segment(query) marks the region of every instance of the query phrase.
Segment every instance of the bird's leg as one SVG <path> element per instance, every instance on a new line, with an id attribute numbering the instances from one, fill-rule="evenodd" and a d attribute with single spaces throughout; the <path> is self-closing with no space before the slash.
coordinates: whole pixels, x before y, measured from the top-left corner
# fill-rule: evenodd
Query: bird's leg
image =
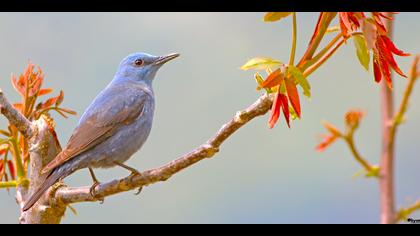
<path id="1" fill-rule="evenodd" d="M 137 175 L 141 176 L 141 173 L 137 170 L 122 163 L 115 161 L 114 162 L 115 164 L 125 169 L 130 171 L 131 173 L 131 178 L 132 178 L 136 175 Z M 140 194 L 143 188 L 143 186 L 141 186 L 135 194 L 136 195 Z"/>
<path id="2" fill-rule="evenodd" d="M 95 189 L 100 183 L 97 179 L 94 173 L 92 168 L 91 167 L 87 168 L 89 169 L 90 174 L 93 181 L 93 183 L 91 187 L 90 188 L 90 194 L 94 199 L 98 199 L 102 205 L 103 201 L 104 203 L 104 198 L 97 198 L 96 194 Z"/>

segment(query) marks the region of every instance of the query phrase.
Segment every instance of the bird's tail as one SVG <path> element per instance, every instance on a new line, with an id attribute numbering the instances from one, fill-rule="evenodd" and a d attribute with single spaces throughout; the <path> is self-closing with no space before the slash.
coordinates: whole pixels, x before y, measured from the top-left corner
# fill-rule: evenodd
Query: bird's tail
<path id="1" fill-rule="evenodd" d="M 49 174 L 40 187 L 38 187 L 35 191 L 25 203 L 22 211 L 26 211 L 30 209 L 42 196 L 48 189 L 50 187 L 56 183 L 59 179 L 66 176 L 66 172 L 60 171 L 60 167 L 56 168 Z"/>

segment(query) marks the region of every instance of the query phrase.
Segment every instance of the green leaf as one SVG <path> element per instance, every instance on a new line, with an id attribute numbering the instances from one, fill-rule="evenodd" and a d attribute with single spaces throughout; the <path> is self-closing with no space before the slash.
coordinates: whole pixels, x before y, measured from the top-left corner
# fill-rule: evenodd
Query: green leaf
<path id="1" fill-rule="evenodd" d="M 251 59 L 247 62 L 240 68 L 243 70 L 248 70 L 252 69 L 259 70 L 265 70 L 265 69 L 274 67 L 282 65 L 283 64 L 279 61 L 268 57 L 256 57 L 252 59 Z"/>
<path id="2" fill-rule="evenodd" d="M 284 82 L 285 81 L 283 81 L 280 86 L 280 93 L 286 95 L 287 93 L 286 86 Z"/>
<path id="3" fill-rule="evenodd" d="M 298 85 L 303 89 L 303 93 L 306 97 L 310 98 L 311 94 L 310 89 L 311 89 L 310 85 L 308 81 L 300 70 L 300 69 L 294 66 L 289 65 L 287 68 L 288 73 L 289 75 L 296 79 Z"/>
<path id="4" fill-rule="evenodd" d="M 367 70 L 369 70 L 370 55 L 368 50 L 366 41 L 363 35 L 355 35 L 351 38 L 353 38 L 354 46 L 355 44 L 357 56 L 361 65 Z"/>
<path id="5" fill-rule="evenodd" d="M 293 13 L 291 12 L 269 12 L 265 14 L 264 19 L 265 22 L 273 22 L 281 20 L 281 19 L 286 17 Z"/>

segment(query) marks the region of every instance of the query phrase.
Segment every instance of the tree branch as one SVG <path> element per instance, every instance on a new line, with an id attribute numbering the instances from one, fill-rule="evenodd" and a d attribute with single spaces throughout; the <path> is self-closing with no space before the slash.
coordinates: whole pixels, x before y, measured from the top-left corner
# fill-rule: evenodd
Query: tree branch
<path id="1" fill-rule="evenodd" d="M 396 217 L 395 208 L 394 176 L 395 133 L 395 129 L 393 129 L 394 103 L 394 98 L 392 90 L 387 85 L 384 80 L 382 81 L 381 88 L 381 106 L 382 116 L 381 120 L 382 132 L 382 148 L 380 162 L 380 176 L 379 180 L 380 194 L 381 220 L 381 224 L 390 224 L 394 222 Z M 392 38 L 392 29 L 393 23 L 391 20 L 387 20 L 387 29 L 389 38 Z M 385 13 L 389 16 L 390 16 L 390 13 Z"/>
<path id="2" fill-rule="evenodd" d="M 27 138 L 31 137 L 33 133 L 33 129 L 30 121 L 10 104 L 10 103 L 4 95 L 3 91 L 0 88 L 0 111 L 9 121 L 12 124 Z"/>
<path id="3" fill-rule="evenodd" d="M 418 54 L 413 61 L 412 66 L 411 66 L 408 80 L 409 80 L 404 92 L 403 98 L 400 105 L 398 112 L 395 114 L 393 122 L 393 129 L 396 129 L 402 122 L 404 118 L 404 116 L 407 110 L 410 98 L 411 95 L 414 87 L 415 82 L 416 82 L 419 75 L 418 72 L 417 68 L 419 64 L 419 61 L 420 57 Z"/>
<path id="4" fill-rule="evenodd" d="M 365 169 L 367 177 L 368 176 L 378 177 L 378 175 L 376 167 L 370 164 L 369 163 L 368 161 L 361 156 L 355 145 L 354 140 L 353 133 L 351 133 L 351 134 L 345 137 L 344 138 L 344 139 L 350 150 L 356 161 Z"/>
<path id="5" fill-rule="evenodd" d="M 167 164 L 155 169 L 148 170 L 138 175 L 131 176 L 121 179 L 112 181 L 98 185 L 95 189 L 96 197 L 90 195 L 90 187 L 76 187 L 78 188 L 64 187 L 52 191 L 53 202 L 64 204 L 68 204 L 80 202 L 97 201 L 102 198 L 122 192 L 127 191 L 152 184 L 161 181 L 165 181 L 175 174 L 188 167 L 200 161 L 211 157 L 217 153 L 222 143 L 240 128 L 255 117 L 265 115 L 271 108 L 273 99 L 271 95 L 264 94 L 253 104 L 246 109 L 238 112 L 230 121 L 223 125 L 215 135 L 205 143 L 190 152 Z"/>

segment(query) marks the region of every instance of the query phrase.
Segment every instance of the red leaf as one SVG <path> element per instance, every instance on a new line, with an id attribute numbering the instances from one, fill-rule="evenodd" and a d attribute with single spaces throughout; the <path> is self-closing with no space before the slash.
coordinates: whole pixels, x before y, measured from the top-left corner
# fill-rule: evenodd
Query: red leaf
<path id="1" fill-rule="evenodd" d="M 333 125 L 327 122 L 323 122 L 324 127 L 331 133 L 331 135 L 338 137 L 340 137 L 342 135 L 338 128 L 337 128 Z"/>
<path id="2" fill-rule="evenodd" d="M 39 91 L 38 96 L 40 96 L 48 94 L 52 92 L 54 90 L 51 88 L 45 88 L 47 89 L 42 89 Z"/>
<path id="3" fill-rule="evenodd" d="M 332 136 L 328 135 L 330 136 L 326 136 L 316 148 L 316 149 L 318 152 L 322 152 L 323 151 L 337 140 L 337 137 L 336 136 Z"/>
<path id="4" fill-rule="evenodd" d="M 374 59 L 374 74 L 375 80 L 378 84 L 382 79 L 382 74 L 379 67 L 377 59 Z"/>
<path id="5" fill-rule="evenodd" d="M 341 30 L 344 37 L 348 37 L 349 35 L 348 31 L 356 31 L 360 26 L 359 19 L 364 19 L 364 15 L 363 12 L 339 12 L 339 21 Z"/>
<path id="6" fill-rule="evenodd" d="M 77 115 L 77 112 L 69 109 L 64 108 L 60 108 L 60 110 L 69 114 L 73 115 Z"/>
<path id="7" fill-rule="evenodd" d="M 349 35 L 348 32 L 348 27 L 349 29 L 348 25 L 349 25 L 345 12 L 339 12 L 339 22 L 342 34 L 346 37 Z"/>
<path id="8" fill-rule="evenodd" d="M 40 77 L 36 79 L 34 83 L 30 89 L 29 94 L 29 96 L 32 96 L 38 93 L 41 88 L 42 84 L 42 82 L 43 82 L 41 77 Z"/>
<path id="9" fill-rule="evenodd" d="M 292 81 L 288 79 L 285 80 L 285 81 L 287 93 L 289 99 L 292 106 L 296 113 L 299 118 L 301 117 L 301 112 L 300 101 L 298 91 L 295 83 Z"/>
<path id="10" fill-rule="evenodd" d="M 350 127 L 350 128 L 354 128 L 358 126 L 360 122 L 364 115 L 364 112 L 360 110 L 349 110 L 345 115 L 345 121 L 346 125 Z"/>
<path id="11" fill-rule="evenodd" d="M 25 90 L 22 85 L 18 82 L 15 75 L 12 75 L 11 80 L 12 80 L 12 84 L 15 90 L 22 96 L 24 96 L 25 92 Z"/>
<path id="12" fill-rule="evenodd" d="M 58 106 L 63 102 L 64 96 L 64 92 L 61 90 L 59 95 L 57 97 L 57 101 L 56 99 L 55 105 Z"/>
<path id="13" fill-rule="evenodd" d="M 282 102 L 280 98 L 281 95 L 280 92 L 277 92 L 277 95 L 274 101 L 271 109 L 271 113 L 269 121 L 269 127 L 270 129 L 273 128 L 276 123 L 278 119 L 280 114 L 280 110 L 282 105 Z"/>
<path id="14" fill-rule="evenodd" d="M 0 156 L 4 154 L 5 154 L 9 147 L 10 146 L 6 143 L 7 144 L 1 144 L 0 147 Z"/>
<path id="15" fill-rule="evenodd" d="M 60 94 L 58 96 L 50 98 L 43 103 L 40 107 L 40 109 L 44 109 L 53 106 L 53 105 L 58 106 L 61 104 L 64 98 L 64 92 L 62 91 L 60 91 Z"/>
<path id="16" fill-rule="evenodd" d="M 4 160 L 0 160 L 0 181 L 2 181 L 2 175 L 4 168 Z"/>
<path id="17" fill-rule="evenodd" d="M 15 180 L 16 176 L 16 173 L 14 165 L 12 161 L 10 160 L 7 161 L 7 162 L 9 170 L 10 175 L 13 180 Z"/>
<path id="18" fill-rule="evenodd" d="M 43 103 L 40 108 L 43 109 L 50 107 L 54 104 L 56 103 L 57 99 L 57 97 L 54 97 L 50 98 Z"/>
<path id="19" fill-rule="evenodd" d="M 262 88 L 271 88 L 276 86 L 280 84 L 281 84 L 284 79 L 284 75 L 281 71 L 280 69 L 277 69 L 268 76 L 265 81 L 262 82 L 260 86 Z"/>
<path id="20" fill-rule="evenodd" d="M 400 75 L 404 77 L 406 77 L 406 76 L 401 70 L 398 66 L 390 50 L 384 40 L 384 38 L 388 38 L 384 36 L 379 36 L 378 41 L 377 39 L 378 49 L 380 52 L 382 56 L 383 54 L 383 59 L 385 59 L 387 63 L 388 64 Z"/>
<path id="21" fill-rule="evenodd" d="M 289 128 L 290 128 L 290 114 L 288 102 L 288 99 L 286 95 L 280 93 L 280 98 L 282 103 L 282 107 L 283 113 L 285 117 L 285 119 Z"/>
<path id="22" fill-rule="evenodd" d="M 393 20 L 393 18 L 389 16 L 386 15 L 386 12 L 380 12 L 376 14 L 380 14 L 378 15 L 389 20 Z M 389 12 L 392 14 L 396 14 L 397 13 Z"/>
<path id="23" fill-rule="evenodd" d="M 29 78 L 29 77 L 32 73 L 34 67 L 34 63 L 33 65 L 30 61 L 27 67 L 24 72 L 24 76 L 28 78 Z"/>
<path id="24" fill-rule="evenodd" d="M 379 14 L 374 12 L 373 11 L 373 16 L 375 23 L 375 24 L 377 27 L 377 28 L 379 35 L 385 35 L 387 34 L 387 30 L 382 21 Z"/>
<path id="25" fill-rule="evenodd" d="M 382 75 L 387 83 L 390 89 L 392 89 L 393 85 L 392 86 L 391 72 L 389 66 L 389 65 L 386 61 L 380 60 L 379 59 L 380 70 L 381 68 Z"/>
<path id="26" fill-rule="evenodd" d="M 406 53 L 401 50 L 399 50 L 391 40 L 386 36 L 381 36 L 381 38 L 388 49 L 393 53 L 399 56 L 408 56 L 412 55 L 410 53 Z"/>
<path id="27" fill-rule="evenodd" d="M 4 160 L 0 160 L 0 181 L 4 180 L 3 179 L 4 174 L 5 170 L 4 165 Z"/>

